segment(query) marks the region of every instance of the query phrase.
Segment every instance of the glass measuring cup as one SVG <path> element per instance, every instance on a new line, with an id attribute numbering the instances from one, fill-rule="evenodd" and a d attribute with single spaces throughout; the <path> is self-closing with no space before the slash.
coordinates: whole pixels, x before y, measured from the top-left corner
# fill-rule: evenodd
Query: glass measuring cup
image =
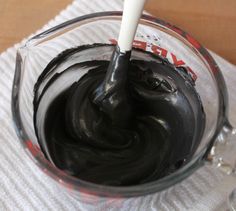
<path id="1" fill-rule="evenodd" d="M 71 176 L 52 165 L 44 156 L 40 149 L 34 127 L 34 117 L 33 119 L 34 107 L 33 103 L 34 95 L 34 87 L 38 79 L 49 62 L 60 53 L 65 50 L 73 47 L 97 43 L 115 44 L 118 36 L 120 21 L 121 23 L 121 13 L 117 12 L 103 12 L 80 17 L 64 23 L 58 26 L 48 30 L 30 39 L 23 47 L 18 50 L 17 57 L 16 72 L 14 80 L 12 96 L 12 108 L 14 120 L 20 140 L 27 153 L 42 170 L 77 196 L 81 193 L 109 196 L 129 197 L 147 194 L 163 190 L 187 177 L 198 168 L 204 164 L 209 158 L 217 164 L 225 164 L 222 160 L 218 162 L 220 158 L 230 154 L 225 152 L 225 143 L 228 138 L 231 144 L 233 130 L 227 120 L 228 112 L 228 100 L 226 86 L 220 70 L 208 52 L 194 39 L 189 35 L 181 30 L 161 20 L 148 16 L 143 16 L 140 22 L 134 43 L 134 47 L 143 49 L 154 53 L 166 58 L 176 66 L 184 66 L 195 82 L 197 91 L 201 98 L 206 116 L 206 125 L 202 139 L 191 161 L 175 172 L 157 181 L 141 185 L 125 187 L 115 187 L 98 185 L 80 180 Z M 111 46 L 104 50 L 93 52 L 91 54 L 81 51 L 75 57 L 77 61 L 87 61 L 95 59 L 109 59 L 113 50 Z M 233 153 L 235 149 L 235 144 L 228 145 Z M 48 100 L 52 99 L 56 90 L 48 96 Z M 65 89 L 68 84 L 61 84 L 61 90 Z M 73 58 L 68 57 L 68 62 L 73 62 Z M 218 147 L 214 146 L 218 137 Z M 230 156 L 228 163 L 231 164 L 232 160 Z"/>

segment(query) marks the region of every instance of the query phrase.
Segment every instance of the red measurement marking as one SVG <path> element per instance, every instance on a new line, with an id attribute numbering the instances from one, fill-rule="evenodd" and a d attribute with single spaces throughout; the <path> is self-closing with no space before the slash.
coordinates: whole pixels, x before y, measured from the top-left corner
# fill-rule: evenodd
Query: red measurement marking
<path id="1" fill-rule="evenodd" d="M 172 61 L 173 59 L 173 64 L 176 66 L 181 66 L 185 65 L 185 62 L 181 60 L 178 60 L 176 56 L 172 53 L 171 52 Z"/>
<path id="2" fill-rule="evenodd" d="M 32 154 L 34 156 L 36 156 L 38 153 L 38 151 L 33 144 L 31 140 L 27 140 L 26 143 L 26 145 L 29 150 Z"/>
<path id="3" fill-rule="evenodd" d="M 168 54 L 171 56 L 172 61 L 171 61 L 176 67 L 180 66 L 184 66 L 190 74 L 191 75 L 193 80 L 196 81 L 197 77 L 197 76 L 192 69 L 188 66 L 186 66 L 186 63 L 182 60 L 177 58 L 176 55 L 170 52 L 166 49 L 156 45 L 151 45 L 151 49 L 153 53 L 161 56 L 164 58 L 166 58 Z M 147 42 L 142 41 L 138 40 L 134 40 L 133 45 L 133 47 L 138 48 L 143 50 L 147 50 Z M 187 36 L 189 40 L 189 42 L 195 46 L 196 48 L 200 46 L 200 44 L 195 40 L 189 36 Z M 115 45 L 117 44 L 117 40 L 113 39 L 108 40 L 113 44 Z"/>
<path id="4" fill-rule="evenodd" d="M 134 40 L 133 45 L 133 47 L 141 49 L 146 49 L 147 46 L 147 42 L 136 40 Z"/>
<path id="5" fill-rule="evenodd" d="M 154 53 L 159 55 L 165 58 L 167 57 L 167 55 L 168 51 L 165 49 L 155 45 L 152 45 L 151 49 L 153 52 Z"/>
<path id="6" fill-rule="evenodd" d="M 193 38 L 187 34 L 186 37 L 187 39 L 195 48 L 200 49 L 201 47 L 201 45 Z"/>

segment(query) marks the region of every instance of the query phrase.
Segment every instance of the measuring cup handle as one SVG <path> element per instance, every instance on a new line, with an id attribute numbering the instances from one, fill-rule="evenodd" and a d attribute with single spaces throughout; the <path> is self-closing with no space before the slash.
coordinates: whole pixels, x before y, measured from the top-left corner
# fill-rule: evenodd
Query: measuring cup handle
<path id="1" fill-rule="evenodd" d="M 214 144 L 209 152 L 206 160 L 219 169 L 227 174 L 236 174 L 236 129 L 232 127 L 230 123 L 227 121 L 222 128 L 221 132 L 220 132 L 215 141 Z"/>

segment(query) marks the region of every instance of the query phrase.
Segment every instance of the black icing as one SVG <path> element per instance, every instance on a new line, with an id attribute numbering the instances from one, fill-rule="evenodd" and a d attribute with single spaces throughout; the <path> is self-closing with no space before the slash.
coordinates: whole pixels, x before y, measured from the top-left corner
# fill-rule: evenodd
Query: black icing
<path id="1" fill-rule="evenodd" d="M 129 63 L 130 53 L 122 54 L 117 47 L 113 55 L 113 62 L 102 60 L 89 61 L 78 64 L 80 68 L 87 67 L 89 71 L 53 100 L 47 110 L 44 127 L 42 131 L 38 129 L 37 112 L 44 94 L 51 85 L 59 78 L 63 76 L 70 68 L 59 74 L 55 74 L 47 83 L 40 96 L 35 95 L 35 128 L 39 138 L 39 143 L 46 157 L 59 168 L 66 171 L 72 175 L 84 180 L 105 185 L 124 186 L 141 184 L 156 180 L 175 171 L 191 159 L 202 138 L 205 125 L 205 116 L 199 96 L 194 88 L 195 84 L 184 68 L 176 68 L 165 60 L 156 56 L 158 62 L 131 59 Z M 56 68 L 69 55 L 73 54 L 73 49 L 62 53 L 48 65 L 35 86 L 36 93 L 45 76 L 51 67 Z M 42 133 L 47 141 L 41 141 Z"/>

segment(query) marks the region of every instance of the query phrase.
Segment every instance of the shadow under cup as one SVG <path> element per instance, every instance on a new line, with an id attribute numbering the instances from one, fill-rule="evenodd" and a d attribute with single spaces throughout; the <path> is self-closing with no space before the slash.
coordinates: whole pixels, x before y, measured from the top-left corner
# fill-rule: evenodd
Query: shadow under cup
<path id="1" fill-rule="evenodd" d="M 84 181 L 69 175 L 52 165 L 45 157 L 40 148 L 34 126 L 34 106 L 33 101 L 43 89 L 43 85 L 38 90 L 39 93 L 34 93 L 34 87 L 45 68 L 56 56 L 66 50 L 80 46 L 97 43 L 110 44 L 116 44 L 116 40 L 118 36 L 121 19 L 121 12 L 103 12 L 84 16 L 77 18 L 50 29 L 32 38 L 22 47 L 17 51 L 16 68 L 12 94 L 12 111 L 17 133 L 21 142 L 27 153 L 38 166 L 47 174 L 60 184 L 61 184 L 76 196 L 83 192 L 87 194 L 95 194 L 101 196 L 112 196 L 129 197 L 147 194 L 160 191 L 173 185 L 187 177 L 199 167 L 203 165 L 209 152 L 216 138 L 224 127 L 228 127 L 227 114 L 228 116 L 228 105 L 227 92 L 224 80 L 220 71 L 214 60 L 204 47 L 188 34 L 176 27 L 159 19 L 148 16 L 143 16 L 138 27 L 133 46 L 148 51 L 167 59 L 168 61 L 176 66 L 184 66 L 195 81 L 195 88 L 201 99 L 206 118 L 205 128 L 200 145 L 198 147 L 191 161 L 175 172 L 156 181 L 140 185 L 121 187 L 104 186 Z M 58 68 L 47 75 L 48 78 L 72 65 L 79 62 L 97 60 L 109 60 L 114 48 L 110 46 L 107 50 L 101 51 L 95 51 L 85 53 L 83 50 L 72 56 Z M 71 75 L 48 93 L 44 109 L 51 102 L 56 95 L 76 81 L 86 73 L 86 71 L 81 71 L 80 75 Z M 44 119 L 46 112 L 42 110 L 39 118 Z"/>

